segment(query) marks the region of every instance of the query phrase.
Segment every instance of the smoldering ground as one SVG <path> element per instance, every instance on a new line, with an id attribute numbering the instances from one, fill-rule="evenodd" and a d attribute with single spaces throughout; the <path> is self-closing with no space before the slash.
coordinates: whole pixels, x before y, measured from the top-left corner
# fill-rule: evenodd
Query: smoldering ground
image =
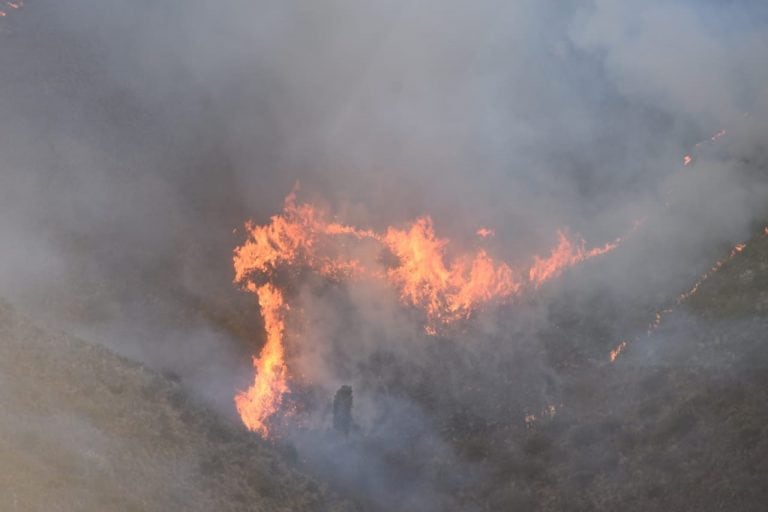
<path id="1" fill-rule="evenodd" d="M 353 383 L 361 434 L 339 452 L 328 448 L 326 433 L 297 433 L 298 453 L 364 499 L 367 490 L 380 506 L 403 482 L 391 474 L 407 466 L 414 490 L 403 499 L 423 510 L 457 503 L 455 488 L 465 489 L 463 508 L 485 506 L 470 492 L 483 482 L 536 481 L 547 468 L 543 447 L 514 444 L 528 434 L 523 418 L 553 404 L 578 403 L 595 365 L 617 341 L 641 334 L 658 307 L 672 300 L 736 242 L 747 239 L 766 208 L 765 166 L 767 11 L 761 2 L 647 2 L 638 7 L 603 1 L 588 4 L 553 2 L 398 2 L 372 6 L 348 2 L 153 2 L 29 0 L 22 11 L 2 22 L 0 58 L 0 232 L 7 245 L 0 253 L 2 294 L 36 318 L 102 342 L 121 353 L 176 375 L 226 415 L 235 415 L 230 396 L 249 382 L 251 354 L 259 350 L 261 328 L 255 302 L 232 286 L 231 249 L 242 242 L 243 220 L 267 221 L 297 180 L 304 198 L 321 201 L 345 220 L 378 229 L 432 214 L 439 234 L 469 247 L 478 226 L 496 230 L 487 247 L 497 257 L 515 262 L 550 250 L 557 228 L 567 227 L 597 246 L 631 231 L 637 220 L 644 222 L 616 252 L 581 267 L 520 303 L 490 309 L 436 340 L 422 335 L 418 318 L 375 289 L 304 285 L 296 295 L 308 315 L 302 329 L 311 346 L 294 347 L 293 364 L 314 376 L 318 423 L 325 403 L 341 383 Z M 536 492 L 521 484 L 491 494 L 528 504 Z M 682 167 L 682 156 L 723 127 L 727 135 L 696 150 L 694 166 Z M 508 446 L 508 465 L 487 454 L 488 446 Z M 568 405 L 558 422 L 579 414 Z M 404 444 L 407 429 L 419 432 Z"/>

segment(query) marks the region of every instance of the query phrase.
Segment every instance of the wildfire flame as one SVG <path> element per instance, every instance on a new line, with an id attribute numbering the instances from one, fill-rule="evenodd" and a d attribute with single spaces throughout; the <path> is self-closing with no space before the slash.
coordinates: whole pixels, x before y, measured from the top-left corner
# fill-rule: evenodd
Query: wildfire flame
<path id="1" fill-rule="evenodd" d="M 284 360 L 283 338 L 285 329 L 284 312 L 286 307 L 284 303 L 282 292 L 271 284 L 248 288 L 257 294 L 267 335 L 265 344 L 258 357 L 252 361 L 257 374 L 253 383 L 246 391 L 238 393 L 234 399 L 237 410 L 244 424 L 249 430 L 256 431 L 266 438 L 269 434 L 267 419 L 279 410 L 284 394 L 288 391 L 287 378 L 287 370 Z"/>
<path id="2" fill-rule="evenodd" d="M 715 142 L 726 134 L 726 129 L 720 129 L 715 133 L 707 139 L 697 142 L 694 146 L 694 150 L 701 148 L 705 143 Z M 688 153 L 683 156 L 683 166 L 690 166 L 693 162 L 693 157 L 692 153 Z"/>
<path id="3" fill-rule="evenodd" d="M 621 237 L 604 246 L 587 250 L 584 241 L 573 242 L 563 231 L 558 231 L 558 237 L 559 243 L 552 251 L 549 257 L 545 258 L 534 256 L 534 263 L 529 272 L 529 281 L 537 287 L 549 280 L 560 275 L 564 269 L 593 257 L 608 253 L 616 248 L 621 241 Z"/>
<path id="4" fill-rule="evenodd" d="M 618 357 L 624 350 L 627 346 L 628 345 L 626 341 L 623 341 L 613 349 L 610 353 L 610 362 L 615 362 Z"/>
<path id="5" fill-rule="evenodd" d="M 389 228 L 383 239 L 385 245 L 399 261 L 399 265 L 388 270 L 389 281 L 397 287 L 404 302 L 424 308 L 431 323 L 452 321 L 463 316 L 468 316 L 474 307 L 491 299 L 508 297 L 517 293 L 522 286 L 515 278 L 513 270 L 506 263 L 497 263 L 482 249 L 473 255 L 464 255 L 449 263 L 445 259 L 445 249 L 449 240 L 436 238 L 431 218 L 425 217 L 415 221 L 408 230 Z M 434 329 L 434 325 L 428 325 L 427 329 Z"/>
<path id="6" fill-rule="evenodd" d="M 484 228 L 479 228 L 476 232 L 476 233 L 479 237 L 484 238 L 492 237 L 495 235 L 495 231 L 491 229 L 486 228 L 482 227 Z"/>
<path id="7" fill-rule="evenodd" d="M 728 256 L 718 261 L 694 283 L 694 285 L 687 291 L 678 296 L 676 300 L 676 304 L 679 305 L 683 302 L 688 299 L 696 293 L 704 282 L 710 278 L 714 274 L 726 263 L 732 259 L 746 248 L 746 243 L 737 243 L 732 249 Z"/>
<path id="8" fill-rule="evenodd" d="M 11 9 L 16 10 L 21 9 L 24 5 L 24 0 L 18 0 L 14 1 L 9 1 L 0 3 L 0 18 L 7 18 L 9 11 L 5 9 Z"/>
<path id="9" fill-rule="evenodd" d="M 21 9 L 24 5 L 23 0 L 19 0 L 15 1 L 6 1 L 3 5 L 8 8 L 16 10 Z M 8 12 L 0 7 L 0 18 L 8 17 Z"/>
<path id="10" fill-rule="evenodd" d="M 236 407 L 246 427 L 265 436 L 269 435 L 268 419 L 279 410 L 288 387 L 288 372 L 284 359 L 285 313 L 288 307 L 284 300 L 284 295 L 275 283 L 278 269 L 306 268 L 329 278 L 340 279 L 352 277 L 383 280 L 397 291 L 402 302 L 424 312 L 426 334 L 436 334 L 441 326 L 469 317 L 479 307 L 493 301 L 502 301 L 519 295 L 525 290 L 538 288 L 545 282 L 559 276 L 566 268 L 615 249 L 622 239 L 588 250 L 583 240 L 571 240 L 564 231 L 558 231 L 558 244 L 547 257 L 534 256 L 532 266 L 527 269 L 516 268 L 505 262 L 496 260 L 483 249 L 449 255 L 449 240 L 437 237 L 432 219 L 427 216 L 417 219 L 405 228 L 391 227 L 381 233 L 331 221 L 324 211 L 309 203 L 297 204 L 295 191 L 286 197 L 282 214 L 271 216 L 269 223 L 264 225 L 246 224 L 247 240 L 233 251 L 234 281 L 258 296 L 268 340 L 257 358 L 253 360 L 256 375 L 252 387 L 235 396 Z M 380 259 L 359 257 L 365 244 L 390 254 L 394 262 L 387 266 Z M 477 233 L 483 237 L 492 235 L 493 231 L 483 227 Z"/>

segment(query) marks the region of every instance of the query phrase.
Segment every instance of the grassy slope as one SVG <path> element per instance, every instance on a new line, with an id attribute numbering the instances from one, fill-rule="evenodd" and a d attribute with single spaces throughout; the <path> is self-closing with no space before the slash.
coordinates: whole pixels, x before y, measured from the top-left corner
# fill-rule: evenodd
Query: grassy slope
<path id="1" fill-rule="evenodd" d="M 440 491 L 455 496 L 456 510 L 762 510 L 768 499 L 768 356 L 765 346 L 768 318 L 766 299 L 768 272 L 768 238 L 755 238 L 747 249 L 702 286 L 700 292 L 667 320 L 653 340 L 638 340 L 614 365 L 606 364 L 575 370 L 563 393 L 563 406 L 552 419 L 543 419 L 530 429 L 511 423 L 499 427 L 485 424 L 451 433 L 459 458 L 482 467 L 482 477 L 458 488 L 453 480 L 433 482 Z M 321 485 L 293 471 L 279 456 L 237 427 L 188 402 L 178 385 L 101 348 L 70 337 L 45 333 L 6 308 L 0 308 L 0 399 L 3 415 L 0 425 L 0 510 L 343 510 L 351 505 L 329 500 Z M 692 325 L 680 327 L 676 318 L 692 317 Z M 649 355 L 644 345 L 656 346 Z"/>
<path id="2" fill-rule="evenodd" d="M 667 320 L 652 339 L 637 341 L 615 364 L 599 366 L 577 375 L 567 387 L 563 407 L 553 419 L 541 421 L 523 435 L 512 438 L 485 432 L 485 463 L 495 471 L 471 501 L 481 510 L 505 509 L 514 505 L 531 510 L 714 510 L 760 511 L 768 501 L 768 312 L 768 237 L 756 236 L 743 253 L 727 264 L 701 287 L 700 291 Z"/>
<path id="3" fill-rule="evenodd" d="M 53 335 L 37 328 L 5 307 L 0 308 L 0 510 L 95 510 L 160 510 L 266 510 L 346 510 L 349 505 L 331 500 L 320 485 L 287 466 L 272 450 L 204 409 L 189 402 L 177 385 L 98 346 L 62 335 Z"/>

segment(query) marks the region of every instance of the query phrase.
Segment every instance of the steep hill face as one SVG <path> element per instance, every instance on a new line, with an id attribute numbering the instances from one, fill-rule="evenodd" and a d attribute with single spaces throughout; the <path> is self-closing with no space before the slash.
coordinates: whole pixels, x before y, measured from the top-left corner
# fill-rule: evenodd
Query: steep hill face
<path id="1" fill-rule="evenodd" d="M 546 347 L 547 355 L 560 363 L 549 373 L 557 390 L 549 406 L 527 409 L 525 399 L 548 384 L 533 371 L 526 372 L 525 363 L 536 359 L 519 352 L 506 364 L 504 353 L 495 354 L 501 362 L 495 366 L 455 347 L 456 357 L 450 358 L 451 340 L 441 340 L 428 367 L 379 360 L 378 372 L 395 376 L 383 382 L 388 395 L 406 395 L 428 413 L 431 429 L 409 429 L 409 416 L 398 417 L 405 424 L 395 428 L 397 443 L 380 441 L 372 431 L 364 432 L 349 445 L 364 455 L 366 464 L 383 459 L 396 475 L 406 475 L 430 491 L 430 510 L 484 511 L 511 510 L 563 511 L 628 510 L 762 511 L 768 499 L 768 335 L 768 318 L 764 302 L 768 267 L 768 239 L 760 229 L 744 249 L 702 284 L 698 292 L 663 318 L 659 328 L 647 337 L 642 322 L 615 363 L 610 363 L 604 339 L 594 327 L 594 317 L 609 313 L 598 309 L 590 316 L 573 312 L 581 323 L 563 330 L 560 336 L 534 339 L 532 345 Z M 348 478 L 341 487 L 361 501 L 369 499 L 358 478 Z M 456 375 L 457 389 L 466 390 L 466 397 L 436 385 L 445 374 Z M 381 501 L 368 504 L 371 510 L 389 510 Z M 399 372 L 382 370 L 388 364 L 405 368 Z M 646 322 L 654 321 L 653 308 Z M 658 311 L 670 306 L 661 302 Z M 570 318 L 559 310 L 558 317 Z M 498 384 L 506 378 L 508 386 Z"/>
<path id="2" fill-rule="evenodd" d="M 474 86 L 485 73 L 457 64 L 454 74 L 426 57 L 424 87 L 390 78 L 402 67 L 364 44 L 354 51 L 343 42 L 346 30 L 380 36 L 358 17 L 350 24 L 340 1 L 336 7 L 286 8 L 288 25 L 279 24 L 282 2 L 234 2 L 231 13 L 218 4 L 187 2 L 30 0 L 0 23 L 0 236 L 0 292 L 35 321 L 0 306 L 0 510 L 122 511 L 357 510 L 359 506 L 333 496 L 330 487 L 372 511 L 530 511 L 765 510 L 768 493 L 768 239 L 759 235 L 645 338 L 645 326 L 717 258 L 716 242 L 745 233 L 729 222 L 764 202 L 761 176 L 749 194 L 727 184 L 748 178 L 716 171 L 717 151 L 735 151 L 765 130 L 748 130 L 761 111 L 752 112 L 722 139 L 695 150 L 692 173 L 673 171 L 669 214 L 633 232 L 611 257 L 623 264 L 594 260 L 604 277 L 568 276 L 527 302 L 485 313 L 445 337 L 414 336 L 395 351 L 386 345 L 405 335 L 396 322 L 365 325 L 352 306 L 360 296 L 322 281 L 322 303 L 350 313 L 326 337 L 369 344 L 370 356 L 338 354 L 338 378 L 355 379 L 352 415 L 360 428 L 338 437 L 330 417 L 287 440 L 282 451 L 188 397 L 215 396 L 232 409 L 232 396 L 253 380 L 250 362 L 264 338 L 256 302 L 232 285 L 231 249 L 243 243 L 242 222 L 269 218 L 296 180 L 370 226 L 429 213 L 463 231 L 465 215 L 492 228 L 516 224 L 506 237 L 541 229 L 538 216 L 560 208 L 553 201 L 527 202 L 548 180 L 538 174 L 551 167 L 555 199 L 573 187 L 578 208 L 610 217 L 629 189 L 666 189 L 664 154 L 677 162 L 685 121 L 678 112 L 609 94 L 616 84 L 588 85 L 588 104 L 571 111 L 527 81 L 533 102 L 518 100 L 505 73 L 490 91 Z M 486 115 L 454 117 L 453 93 L 443 115 L 414 124 L 433 83 L 481 93 L 470 104 L 491 106 Z M 360 92 L 375 83 L 384 96 L 382 120 L 403 120 L 359 131 L 380 111 L 365 109 L 343 121 L 370 98 Z M 488 139 L 454 162 L 452 139 L 435 138 L 445 129 Z M 295 396 L 320 415 L 335 390 L 304 389 L 298 381 Z M 439 62 L 462 49 L 469 31 L 442 45 L 428 22 L 425 29 Z M 534 163 L 519 190 L 489 179 L 497 157 L 501 176 Z M 508 127 L 522 145 L 514 147 L 496 121 L 514 102 L 525 107 Z M 611 71 L 592 60 L 563 67 L 567 77 Z M 675 226 L 691 224 L 713 235 L 693 234 L 674 245 Z M 739 165 L 765 175 L 765 148 Z M 526 58 L 522 76 L 563 66 Z M 565 96 L 581 96 L 578 84 L 546 77 Z M 242 16 L 262 3 L 276 6 L 273 16 Z M 334 171 L 336 149 L 359 154 Z M 540 130 L 547 142 L 540 155 L 527 137 Z M 371 160 L 371 178 L 357 182 L 358 163 Z M 607 355 L 622 339 L 630 343 L 613 365 Z M 464 196 L 490 203 L 478 218 Z M 220 23 L 233 15 L 243 22 L 231 35 Z M 45 322 L 95 343 L 39 328 Z M 424 162 L 428 171 L 414 182 L 404 179 Z M 422 61 L 421 49 L 405 59 L 407 68 Z M 611 295 L 620 275 L 630 291 Z M 489 24 L 472 17 L 485 42 Z M 537 40 L 563 27 L 547 23 Z M 599 109 L 596 118 L 569 115 Z M 386 36 L 386 46 L 409 40 Z M 620 251 L 636 251 L 637 257 L 621 259 Z"/>
<path id="3" fill-rule="evenodd" d="M 727 263 L 700 287 L 699 292 L 668 316 L 652 336 L 636 338 L 614 364 L 604 363 L 575 369 L 564 379 L 562 405 L 552 417 L 541 417 L 522 434 L 509 435 L 489 426 L 481 435 L 464 436 L 462 443 L 467 453 L 476 453 L 491 474 L 469 500 L 482 510 L 496 510 L 516 504 L 530 510 L 712 510 L 762 511 L 768 499 L 768 359 L 768 312 L 766 308 L 768 269 L 768 238 L 761 232 L 749 242 L 743 252 Z"/>
<path id="4" fill-rule="evenodd" d="M 693 298 L 668 317 L 653 337 L 632 342 L 616 363 L 574 368 L 564 380 L 562 400 L 552 418 L 543 415 L 529 425 L 478 420 L 471 427 L 452 426 L 445 435 L 456 456 L 443 468 L 437 459 L 435 474 L 449 474 L 457 460 L 477 469 L 482 476 L 458 485 L 452 479 L 431 481 L 455 510 L 503 510 L 516 507 L 528 510 L 761 510 L 767 499 L 768 421 L 768 351 L 765 346 L 768 323 L 764 302 L 768 238 L 757 236 L 738 257 L 724 265 Z M 299 473 L 279 454 L 240 427 L 192 402 L 179 384 L 96 345 L 65 335 L 45 331 L 6 306 L 0 306 L 0 508 L 7 510 L 282 510 L 289 511 L 358 510 L 354 504 L 332 497 L 324 485 Z M 411 454 L 403 453 L 403 465 Z"/>
<path id="5" fill-rule="evenodd" d="M 190 402 L 176 383 L 117 356 L 103 348 L 62 334 L 52 334 L 36 327 L 6 306 L 0 306 L 0 496 L 0 510 L 95 511 L 111 510 L 140 511 L 196 510 L 313 511 L 350 510 L 352 506 L 331 498 L 318 483 L 289 467 L 277 454 L 237 426 L 215 417 L 211 412 Z"/>

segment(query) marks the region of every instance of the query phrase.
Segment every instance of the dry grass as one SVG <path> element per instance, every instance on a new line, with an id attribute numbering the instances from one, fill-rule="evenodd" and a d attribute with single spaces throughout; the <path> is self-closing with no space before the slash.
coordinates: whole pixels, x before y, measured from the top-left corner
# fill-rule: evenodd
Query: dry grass
<path id="1" fill-rule="evenodd" d="M 256 511 L 347 510 L 350 504 L 332 500 L 322 486 L 291 468 L 266 445 L 187 399 L 178 385 L 102 348 L 61 334 L 54 335 L 39 329 L 4 306 L 0 306 L 0 404 L 3 413 L 0 422 L 0 511 L 146 511 L 193 510 L 218 511 L 252 510 Z"/>

